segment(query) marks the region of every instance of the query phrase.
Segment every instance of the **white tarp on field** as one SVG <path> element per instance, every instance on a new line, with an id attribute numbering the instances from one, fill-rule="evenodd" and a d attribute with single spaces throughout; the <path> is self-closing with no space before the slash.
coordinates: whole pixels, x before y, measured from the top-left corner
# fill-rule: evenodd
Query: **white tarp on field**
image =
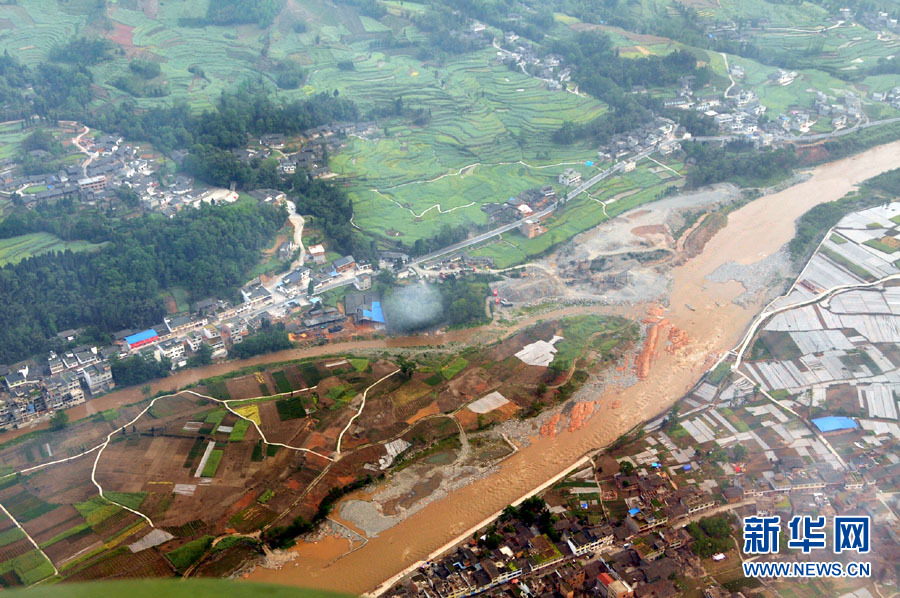
<path id="1" fill-rule="evenodd" d="M 468 408 L 473 412 L 479 414 L 484 414 L 494 410 L 510 402 L 500 393 L 495 391 L 469 404 Z"/>
<path id="2" fill-rule="evenodd" d="M 540 340 L 525 346 L 518 352 L 514 355 L 528 365 L 541 366 L 545 367 L 550 365 L 554 358 L 557 351 L 554 345 L 564 337 L 554 336 L 549 342 Z"/>

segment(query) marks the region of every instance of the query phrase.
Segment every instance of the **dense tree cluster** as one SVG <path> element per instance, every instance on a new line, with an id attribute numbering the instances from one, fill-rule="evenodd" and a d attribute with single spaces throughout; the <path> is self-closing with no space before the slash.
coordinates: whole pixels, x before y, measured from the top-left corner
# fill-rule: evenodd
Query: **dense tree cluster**
<path id="1" fill-rule="evenodd" d="M 673 84 L 679 77 L 689 75 L 694 77 L 697 85 L 703 85 L 709 80 L 710 72 L 707 67 L 698 68 L 696 55 L 680 49 L 663 57 L 653 56 L 637 59 L 620 58 L 607 35 L 594 32 L 581 32 L 570 40 L 555 40 L 550 46 L 551 51 L 564 57 L 575 68 L 573 76 L 581 89 L 608 103 L 611 110 L 586 126 L 580 127 L 567 123 L 555 133 L 553 138 L 556 143 L 570 143 L 581 138 L 590 137 L 601 143 L 605 143 L 611 135 L 628 131 L 650 119 L 653 113 L 629 92 L 634 85 L 647 86 L 665 86 Z"/>
<path id="2" fill-rule="evenodd" d="M 321 180 L 308 177 L 305 173 L 297 172 L 288 183 L 288 189 L 293 196 L 297 211 L 303 214 L 312 215 L 316 224 L 335 247 L 345 254 L 352 254 L 358 259 L 374 259 L 377 254 L 374 242 L 366 239 L 355 231 L 351 222 L 353 211 L 352 202 L 342 188 Z"/>
<path id="3" fill-rule="evenodd" d="M 261 27 L 267 27 L 271 25 L 284 6 L 284 0 L 216 0 L 209 3 L 206 16 L 206 23 L 214 25 L 230 25 L 256 23 Z"/>
<path id="4" fill-rule="evenodd" d="M 76 37 L 63 44 L 58 44 L 51 48 L 49 55 L 50 59 L 54 61 L 84 66 L 90 66 L 98 64 L 110 59 L 116 47 L 114 43 L 104 38 L 98 38 Z"/>
<path id="5" fill-rule="evenodd" d="M 685 528 L 694 539 L 692 550 L 695 554 L 704 558 L 708 558 L 718 553 L 726 552 L 735 546 L 730 538 L 732 530 L 726 514 L 717 516 L 701 518 L 699 522 L 692 522 Z"/>
<path id="6" fill-rule="evenodd" d="M 87 105 L 93 98 L 91 72 L 83 65 L 67 66 L 51 63 L 43 63 L 33 69 L 19 63 L 15 58 L 5 52 L 0 58 L 0 115 L 4 120 L 21 119 L 29 120 L 35 115 L 53 120 L 66 116 L 80 118 L 85 114 Z M 30 86 L 35 93 L 26 93 Z"/>
<path id="7" fill-rule="evenodd" d="M 259 331 L 247 337 L 240 343 L 233 345 L 231 352 L 233 356 L 242 359 L 257 355 L 288 349 L 293 346 L 286 331 L 285 332 L 283 323 L 272 327 L 264 327 Z"/>
<path id="8" fill-rule="evenodd" d="M 0 362 L 10 362 L 46 350 L 49 345 L 47 339 L 59 330 L 93 324 L 106 331 L 157 324 L 164 314 L 161 292 L 172 286 L 184 287 L 195 297 L 230 296 L 236 287 L 243 283 L 250 268 L 257 263 L 260 249 L 268 243 L 285 220 L 284 210 L 251 203 L 240 203 L 221 207 L 205 206 L 197 210 L 183 210 L 172 220 L 153 215 L 119 222 L 101 219 L 96 226 L 79 218 L 70 233 L 83 232 L 86 239 L 106 245 L 93 253 L 60 253 L 37 256 L 0 268 L 0 321 L 6 323 L 0 329 Z M 0 232 L 20 234 L 8 220 L 0 226 Z M 37 218 L 28 216 L 20 220 L 31 226 L 41 226 Z"/>
<path id="9" fill-rule="evenodd" d="M 537 526 L 540 532 L 547 535 L 553 541 L 559 541 L 560 536 L 553 526 L 557 519 L 549 510 L 547 504 L 542 498 L 535 496 L 525 500 L 517 507 L 510 505 L 503 510 L 499 518 L 501 524 L 517 520 L 527 527 Z"/>
<path id="10" fill-rule="evenodd" d="M 852 212 L 882 204 L 900 195 L 900 169 L 894 169 L 877 176 L 865 182 L 858 193 L 852 193 L 838 200 L 817 205 L 801 216 L 797 222 L 797 232 L 789 244 L 789 250 L 793 259 L 797 262 L 804 261 L 816 248 L 825 232 L 838 223 L 843 217 Z"/>
<path id="11" fill-rule="evenodd" d="M 751 143 L 740 141 L 728 143 L 724 148 L 698 142 L 686 142 L 683 147 L 694 167 L 690 169 L 687 176 L 688 186 L 699 187 L 715 183 L 728 181 L 738 183 L 746 186 L 770 184 L 780 178 L 788 176 L 798 161 L 796 154 L 792 148 L 756 151 Z"/>
<path id="12" fill-rule="evenodd" d="M 323 521 L 330 513 L 335 503 L 346 494 L 365 487 L 373 482 L 374 478 L 369 474 L 348 484 L 341 486 L 332 487 L 321 501 L 311 523 L 301 516 L 296 517 L 288 526 L 273 526 L 263 531 L 263 538 L 271 548 L 287 548 L 293 545 L 297 536 L 314 531 L 317 525 Z"/>
<path id="13" fill-rule="evenodd" d="M 153 79 L 161 74 L 161 68 L 159 62 L 148 60 L 134 59 L 129 62 L 129 69 L 134 73 L 145 79 Z"/>
<path id="14" fill-rule="evenodd" d="M 486 319 L 486 299 L 490 290 L 488 284 L 482 281 L 476 281 L 462 277 L 458 278 L 452 275 L 439 285 L 443 306 L 443 310 L 449 325 L 454 326 L 463 326 L 481 322 Z"/>
<path id="15" fill-rule="evenodd" d="M 123 102 L 100 112 L 90 123 L 100 129 L 119 132 L 129 139 L 150 141 L 163 151 L 179 148 L 187 148 L 195 144 L 208 145 L 220 149 L 232 149 L 246 146 L 250 136 L 271 133 L 294 134 L 313 127 L 336 121 L 356 121 L 359 116 L 358 108 L 352 101 L 323 92 L 305 99 L 284 103 L 275 102 L 265 93 L 222 94 L 216 110 L 194 115 L 185 103 L 168 108 L 158 108 L 142 111 L 132 102 Z"/>
<path id="16" fill-rule="evenodd" d="M 118 386 L 130 386 L 140 384 L 152 380 L 168 376 L 171 371 L 171 361 L 165 357 L 158 361 L 152 357 L 145 357 L 141 355 L 133 355 L 123 359 L 113 359 L 110 364 L 113 379 Z"/>

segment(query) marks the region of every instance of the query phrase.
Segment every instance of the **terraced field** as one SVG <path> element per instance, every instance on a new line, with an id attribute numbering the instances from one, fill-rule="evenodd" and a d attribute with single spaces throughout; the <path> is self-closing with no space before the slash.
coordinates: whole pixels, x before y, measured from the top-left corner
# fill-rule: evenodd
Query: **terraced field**
<path id="1" fill-rule="evenodd" d="M 0 240 L 0 266 L 17 262 L 32 256 L 39 255 L 53 251 L 89 251 L 98 249 L 100 245 L 90 243 L 86 241 L 74 241 L 70 242 L 64 241 L 49 233 L 38 232 Z"/>
<path id="2" fill-rule="evenodd" d="M 493 51 L 485 50 L 435 70 L 425 70 L 412 59 L 377 55 L 356 64 L 356 71 L 341 79 L 342 92 L 352 96 L 379 83 L 367 96 L 377 104 L 402 96 L 405 106 L 430 108 L 432 120 L 422 127 L 398 126 L 378 140 L 354 139 L 343 153 L 332 159 L 332 169 L 352 180 L 356 224 L 381 234 L 389 229 L 400 231 L 407 243 L 433 234 L 449 220 L 444 214 L 454 209 L 453 222 L 485 223 L 480 204 L 500 201 L 527 188 L 554 183 L 559 172 L 595 156 L 587 147 L 558 147 L 549 138 L 564 121 L 587 122 L 605 112 L 602 103 L 570 93 L 546 91 L 541 82 L 493 63 Z M 317 74 L 309 81 L 312 86 L 325 79 L 328 73 Z"/>
<path id="3" fill-rule="evenodd" d="M 682 184 L 683 180 L 672 172 L 659 167 L 655 164 L 646 162 L 627 175 L 615 177 L 601 183 L 598 189 L 589 197 L 583 194 L 570 202 L 547 222 L 547 232 L 533 239 L 527 239 L 517 231 L 506 233 L 471 252 L 472 255 L 492 257 L 496 268 L 511 267 L 543 254 L 556 245 L 611 218 L 640 205 L 656 200 L 669 186 Z M 666 164 L 677 172 L 684 173 L 684 165 L 679 163 Z"/>

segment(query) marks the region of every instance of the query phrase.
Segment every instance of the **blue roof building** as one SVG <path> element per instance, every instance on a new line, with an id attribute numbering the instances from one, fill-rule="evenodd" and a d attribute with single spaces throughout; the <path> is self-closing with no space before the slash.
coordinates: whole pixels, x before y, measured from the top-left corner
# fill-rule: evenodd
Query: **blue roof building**
<path id="1" fill-rule="evenodd" d="M 125 343 L 131 348 L 136 348 L 155 341 L 159 339 L 159 336 L 155 329 L 148 329 L 141 332 L 125 337 Z"/>
<path id="2" fill-rule="evenodd" d="M 827 416 L 811 420 L 812 422 L 822 433 L 846 430 L 855 429 L 859 426 L 852 418 L 841 416 Z"/>
<path id="3" fill-rule="evenodd" d="M 385 324 L 385 320 L 380 302 L 381 301 L 373 301 L 371 304 L 371 310 L 363 309 L 363 317 L 377 323 Z"/>

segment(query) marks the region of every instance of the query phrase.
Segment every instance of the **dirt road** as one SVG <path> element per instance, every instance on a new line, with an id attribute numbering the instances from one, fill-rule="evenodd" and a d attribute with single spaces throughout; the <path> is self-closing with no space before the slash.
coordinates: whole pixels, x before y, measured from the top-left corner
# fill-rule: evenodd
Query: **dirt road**
<path id="1" fill-rule="evenodd" d="M 139 402 L 161 391 L 171 392 L 210 377 L 222 375 L 243 367 L 330 355 L 345 354 L 351 352 L 425 347 L 450 348 L 455 344 L 469 343 L 475 336 L 484 342 L 508 336 L 541 320 L 557 318 L 586 313 L 613 313 L 619 315 L 626 315 L 625 307 L 612 309 L 594 305 L 565 307 L 525 318 L 512 325 L 504 327 L 492 324 L 485 327 L 454 330 L 441 334 L 423 335 L 372 340 L 352 341 L 298 349 L 291 349 L 236 361 L 229 361 L 181 371 L 167 378 L 156 380 L 150 383 L 150 392 L 146 395 L 136 386 L 115 391 L 66 410 L 71 421 L 81 419 L 107 409 L 116 408 Z M 0 433 L 0 442 L 5 442 L 29 432 L 48 428 L 47 421 L 15 430 Z"/>
<path id="2" fill-rule="evenodd" d="M 673 280 L 668 317 L 672 324 L 688 333 L 692 343 L 674 355 L 662 350 L 646 380 L 642 380 L 622 394 L 614 390 L 596 398 L 599 404 L 594 416 L 583 429 L 573 432 L 565 431 L 552 438 L 535 437 L 532 443 L 505 461 L 498 472 L 433 503 L 369 541 L 363 548 L 335 561 L 306 556 L 315 553 L 315 548 L 302 544 L 299 549 L 306 558 L 279 570 L 258 569 L 249 576 L 250 580 L 326 588 L 359 593 L 368 591 L 410 564 L 429 557 L 432 552 L 574 463 L 592 449 L 608 444 L 624 431 L 664 411 L 686 391 L 720 353 L 733 347 L 760 306 L 744 309 L 730 302 L 744 290 L 737 282 L 713 283 L 705 278 L 719 266 L 730 262 L 753 263 L 772 254 L 793 237 L 795 219 L 816 204 L 841 198 L 855 184 L 899 165 L 900 141 L 814 169 L 810 180 L 778 193 L 761 198 L 730 214 L 727 226 L 712 239 L 702 254 L 670 272 Z M 618 398 L 623 405 L 614 411 L 609 406 Z M 643 315 L 640 307 L 634 308 L 635 316 Z M 695 311 L 684 307 L 689 302 Z"/>

